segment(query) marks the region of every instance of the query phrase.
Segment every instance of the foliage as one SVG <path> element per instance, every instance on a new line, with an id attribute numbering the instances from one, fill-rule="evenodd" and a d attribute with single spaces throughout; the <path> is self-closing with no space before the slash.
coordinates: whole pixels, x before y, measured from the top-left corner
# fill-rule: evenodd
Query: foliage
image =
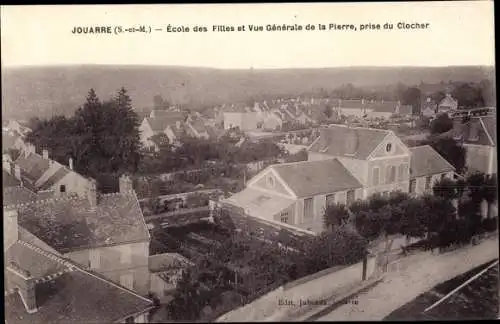
<path id="1" fill-rule="evenodd" d="M 484 83 L 480 83 L 479 85 L 466 83 L 463 83 L 457 87 L 453 90 L 452 95 L 458 102 L 459 107 L 467 108 L 471 108 L 484 107 L 485 103 L 485 99 L 483 97 L 483 90 L 479 87 L 484 86 L 489 86 Z"/>
<path id="2" fill-rule="evenodd" d="M 345 204 L 336 203 L 334 204 L 330 204 L 326 206 L 323 217 L 325 228 L 332 229 L 336 228 L 342 225 L 348 221 L 349 215 Z"/>
<path id="3" fill-rule="evenodd" d="M 93 89 L 90 90 L 85 103 L 75 113 L 73 117 L 55 116 L 50 119 L 33 121 L 32 130 L 27 136 L 27 141 L 33 144 L 38 148 L 45 148 L 49 150 L 52 158 L 61 163 L 67 164 L 69 157 L 73 157 L 75 170 L 84 175 L 97 179 L 100 187 L 100 176 L 126 172 L 135 172 L 139 161 L 139 123 L 137 114 L 133 111 L 130 98 L 125 89 L 121 88 L 115 97 L 109 101 L 101 102 Z"/>
<path id="4" fill-rule="evenodd" d="M 455 140 L 449 137 L 429 137 L 429 138 L 421 142 L 420 145 L 429 145 L 434 148 L 437 152 L 451 164 L 455 167 L 458 173 L 462 173 L 465 171 L 466 161 L 466 149 L 462 146 Z"/>
<path id="5" fill-rule="evenodd" d="M 295 162 L 307 161 L 308 159 L 308 153 L 306 149 L 303 149 L 298 152 L 287 156 L 285 159 L 285 161 L 286 163 Z"/>
<path id="6" fill-rule="evenodd" d="M 457 182 L 453 180 L 448 178 L 444 178 L 436 182 L 433 187 L 433 192 L 435 196 L 441 197 L 447 200 L 451 200 L 457 198 L 458 198 L 458 193 Z"/>
<path id="7" fill-rule="evenodd" d="M 406 89 L 403 93 L 401 97 L 401 104 L 406 105 L 411 105 L 413 108 L 413 113 L 420 112 L 421 108 L 421 92 L 419 88 L 415 87 L 411 87 Z"/>
<path id="8" fill-rule="evenodd" d="M 441 134 L 447 132 L 453 128 L 453 119 L 449 118 L 448 114 L 440 114 L 435 119 L 434 118 L 430 124 L 430 133 L 433 134 Z"/>

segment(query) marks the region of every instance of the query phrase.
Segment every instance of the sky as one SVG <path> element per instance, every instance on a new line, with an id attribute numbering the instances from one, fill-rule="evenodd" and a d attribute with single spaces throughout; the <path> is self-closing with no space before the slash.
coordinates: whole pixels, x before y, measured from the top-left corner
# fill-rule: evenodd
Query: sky
<path id="1" fill-rule="evenodd" d="M 436 2 L 387 3 L 277 4 L 136 5 L 40 6 L 1 6 L 1 52 L 2 66 L 12 66 L 92 64 L 199 66 L 227 69 L 310 68 L 353 66 L 442 66 L 465 65 L 494 65 L 494 26 L 493 1 L 440 1 Z M 142 25 L 153 29 L 162 28 L 162 32 L 123 34 L 72 34 L 73 27 L 106 26 L 127 28 Z M 271 24 L 314 25 L 315 31 L 263 32 L 248 31 L 248 25 L 260 25 L 264 27 Z M 357 25 L 358 31 L 319 31 L 319 24 L 348 24 Z M 212 32 L 212 25 L 245 25 L 246 31 L 224 32 Z M 359 24 L 380 24 L 381 29 L 385 23 L 393 23 L 393 30 L 360 30 Z M 429 23 L 429 29 L 397 29 L 399 22 L 414 23 Z M 190 27 L 190 33 L 168 33 L 165 29 L 169 25 Z M 209 31 L 201 33 L 192 32 L 193 26 L 205 26 Z"/>

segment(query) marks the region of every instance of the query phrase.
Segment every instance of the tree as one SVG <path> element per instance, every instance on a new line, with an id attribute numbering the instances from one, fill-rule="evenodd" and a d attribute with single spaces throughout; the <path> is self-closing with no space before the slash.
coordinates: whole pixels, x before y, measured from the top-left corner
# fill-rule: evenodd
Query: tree
<path id="1" fill-rule="evenodd" d="M 456 182 L 450 179 L 446 178 L 443 179 L 438 181 L 437 181 L 433 187 L 433 191 L 434 195 L 450 201 L 457 198 L 458 196 L 456 184 Z"/>
<path id="2" fill-rule="evenodd" d="M 415 87 L 410 87 L 403 92 L 401 103 L 404 105 L 411 105 L 412 107 L 412 112 L 415 116 L 415 114 L 420 114 L 421 108 L 421 91 L 419 88 Z"/>
<path id="3" fill-rule="evenodd" d="M 332 117 L 333 111 L 331 106 L 330 105 L 326 105 L 324 108 L 323 112 L 327 119 L 330 119 Z"/>
<path id="4" fill-rule="evenodd" d="M 458 102 L 459 107 L 468 108 L 484 107 L 484 100 L 480 89 L 468 83 L 463 83 L 457 87 L 453 90 L 452 95 Z"/>
<path id="5" fill-rule="evenodd" d="M 457 141 L 452 138 L 448 137 L 438 137 L 436 138 L 429 138 L 421 142 L 421 145 L 429 145 L 434 148 L 437 152 L 451 164 L 455 167 L 457 173 L 462 173 L 465 171 L 466 161 L 466 151 L 464 147 L 460 145 Z"/>
<path id="6" fill-rule="evenodd" d="M 130 98 L 123 87 L 118 93 L 116 97 L 109 101 L 101 102 L 94 90 L 90 89 L 85 102 L 75 113 L 73 117 L 55 116 L 48 120 L 36 120 L 31 133 L 27 137 L 27 141 L 41 147 L 49 149 L 52 158 L 66 165 L 69 157 L 73 157 L 75 170 L 81 174 L 97 179 L 99 187 L 106 178 L 113 179 L 114 187 L 117 187 L 117 176 L 125 171 L 134 172 L 137 168 L 138 162 L 140 157 L 139 152 L 140 145 L 139 136 L 139 123 L 137 114 L 133 111 Z"/>
<path id="7" fill-rule="evenodd" d="M 486 201 L 488 205 L 487 219 L 492 217 L 492 206 L 498 199 L 498 189 L 496 173 L 492 175 L 488 175 L 486 179 L 485 184 L 483 188 L 483 197 Z"/>
<path id="8" fill-rule="evenodd" d="M 453 128 L 453 119 L 449 118 L 447 114 L 441 114 L 430 123 L 430 133 L 433 134 L 441 134 L 447 132 Z"/>
<path id="9" fill-rule="evenodd" d="M 346 223 L 349 218 L 349 215 L 345 205 L 346 204 L 336 203 L 334 204 L 330 204 L 326 206 L 323 217 L 325 228 L 334 229 L 339 227 Z"/>

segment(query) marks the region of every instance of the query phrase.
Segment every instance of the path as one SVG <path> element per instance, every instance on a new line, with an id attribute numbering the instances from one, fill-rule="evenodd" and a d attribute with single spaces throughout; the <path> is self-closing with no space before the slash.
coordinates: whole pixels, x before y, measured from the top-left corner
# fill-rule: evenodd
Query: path
<path id="1" fill-rule="evenodd" d="M 429 252 L 424 252 L 404 258 L 403 269 L 397 272 L 387 273 L 385 280 L 370 290 L 355 297 L 358 304 L 349 304 L 343 305 L 317 320 L 321 321 L 360 321 L 364 320 L 381 321 L 393 311 L 411 301 L 421 294 L 431 289 L 438 284 L 453 278 L 475 267 L 498 257 L 498 238 L 494 237 L 474 246 L 468 246 L 464 248 L 446 253 L 433 255 Z"/>

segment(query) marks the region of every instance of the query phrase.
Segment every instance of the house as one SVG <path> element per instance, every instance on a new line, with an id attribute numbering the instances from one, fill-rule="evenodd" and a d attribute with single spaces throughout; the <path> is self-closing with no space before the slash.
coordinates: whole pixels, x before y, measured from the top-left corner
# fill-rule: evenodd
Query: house
<path id="1" fill-rule="evenodd" d="M 304 229 L 316 232 L 322 232 L 324 208 L 331 203 L 343 203 L 348 205 L 358 199 L 365 199 L 375 193 L 387 194 L 394 191 L 423 193 L 419 188 L 421 179 L 424 179 L 424 188 L 427 177 L 431 176 L 431 180 L 453 174 L 454 168 L 435 151 L 429 147 L 418 148 L 414 153 L 392 131 L 367 128 L 357 128 L 338 125 L 320 128 L 320 136 L 308 147 L 308 161 L 273 165 L 266 168 L 249 181 L 244 190 L 222 201 L 227 206 L 231 206 L 250 216 L 285 223 Z"/>
<path id="2" fill-rule="evenodd" d="M 244 190 L 220 202 L 224 205 L 229 205 L 239 208 L 246 214 L 254 217 L 286 223 L 304 229 L 320 233 L 323 229 L 323 212 L 327 203 L 342 202 L 346 203 L 353 201 L 361 196 L 362 184 L 336 159 L 331 159 L 311 162 L 299 162 L 278 164 L 267 167 L 249 181 Z"/>
<path id="3" fill-rule="evenodd" d="M 18 216 L 18 221 L 21 226 L 32 233 L 65 257 L 85 268 L 96 272 L 104 276 L 111 281 L 119 284 L 142 295 L 148 294 L 149 288 L 149 273 L 148 266 L 149 244 L 149 235 L 130 177 L 124 175 L 119 180 L 120 193 L 102 194 L 97 193 L 95 181 L 88 181 L 84 189 L 86 197 L 69 192 L 56 198 L 39 200 L 15 206 Z"/>
<path id="4" fill-rule="evenodd" d="M 259 118 L 259 114 L 256 112 L 246 112 L 248 111 L 242 112 L 237 111 L 235 112 L 224 112 L 223 114 L 224 122 L 223 120 L 224 125 L 224 129 L 226 130 L 234 128 L 238 128 L 242 131 L 247 131 L 254 130 L 258 129 Z"/>
<path id="5" fill-rule="evenodd" d="M 283 124 L 283 120 L 281 118 L 280 114 L 277 112 L 267 112 L 263 122 L 263 129 L 269 131 L 273 131 L 281 128 Z"/>
<path id="6" fill-rule="evenodd" d="M 409 194 L 417 194 L 432 193 L 432 189 L 435 183 L 444 178 L 452 179 L 455 172 L 455 168 L 435 150 L 430 145 L 424 145 L 410 148 L 411 154 Z"/>
<path id="7" fill-rule="evenodd" d="M 144 147 L 158 150 L 158 145 L 151 139 L 154 135 L 161 134 L 166 134 L 171 142 L 172 143 L 179 139 L 176 135 L 180 136 L 180 132 L 178 130 L 182 129 L 187 117 L 185 113 L 181 112 L 160 111 L 162 112 L 160 116 L 154 115 L 152 111 L 153 117 L 144 118 L 139 128 L 140 134 L 140 140 Z"/>
<path id="8" fill-rule="evenodd" d="M 9 163 L 4 163 L 4 170 L 13 176 L 32 192 L 45 191 L 49 191 L 53 192 L 57 195 L 63 195 L 66 193 L 75 193 L 81 196 L 85 196 L 84 189 L 90 180 L 73 171 L 73 158 L 68 159 L 69 168 L 49 158 L 48 150 L 43 150 L 42 155 L 36 154 L 34 145 L 29 145 L 27 149 L 14 161 Z"/>
<path id="9" fill-rule="evenodd" d="M 443 136 L 449 136 L 460 142 L 466 150 L 466 165 L 469 172 L 480 171 L 489 174 L 493 174 L 497 172 L 496 129 L 496 121 L 494 116 L 477 117 L 467 118 L 465 120 L 459 119 L 454 119 L 454 128 Z"/>
<path id="10" fill-rule="evenodd" d="M 186 122 L 185 125 L 186 130 L 188 135 L 198 138 L 203 138 L 207 139 L 210 138 L 210 132 L 207 126 L 201 118 L 196 118 L 190 122 Z"/>
<path id="11" fill-rule="evenodd" d="M 435 116 L 436 114 L 438 105 L 437 104 L 431 97 L 427 97 L 421 104 L 421 115 L 427 118 L 431 118 Z"/>
<path id="12" fill-rule="evenodd" d="M 4 227 L 4 268 L 5 322 L 10 324 L 25 323 L 147 323 L 150 311 L 154 308 L 153 302 L 124 287 L 110 281 L 96 273 L 92 272 L 69 260 L 52 248 L 42 240 L 18 224 L 18 218 L 17 209 L 4 209 L 3 221 Z"/>
<path id="13" fill-rule="evenodd" d="M 180 279 L 187 268 L 193 263 L 178 253 L 164 253 L 162 254 L 157 254 L 149 256 L 149 266 L 151 286 L 151 292 L 155 294 L 159 299 L 161 303 L 167 303 L 172 299 L 172 295 L 176 288 Z"/>
<path id="14" fill-rule="evenodd" d="M 450 93 L 446 93 L 445 97 L 442 99 L 437 108 L 437 113 L 452 113 L 458 109 L 458 101 L 453 98 Z"/>
<path id="15" fill-rule="evenodd" d="M 361 198 L 365 198 L 376 192 L 387 193 L 391 191 L 399 190 L 407 192 L 409 187 L 409 172 L 411 153 L 404 143 L 391 131 L 371 128 L 353 127 L 348 127 L 344 125 L 330 125 L 330 127 L 320 129 L 320 136 L 309 146 L 309 160 L 314 161 L 324 159 L 330 159 L 335 157 L 363 184 L 363 193 Z"/>
<path id="16" fill-rule="evenodd" d="M 31 130 L 28 125 L 29 124 L 25 121 L 19 120 L 10 120 L 5 128 L 7 130 L 10 132 L 15 132 L 21 136 L 24 136 L 30 132 Z"/>

